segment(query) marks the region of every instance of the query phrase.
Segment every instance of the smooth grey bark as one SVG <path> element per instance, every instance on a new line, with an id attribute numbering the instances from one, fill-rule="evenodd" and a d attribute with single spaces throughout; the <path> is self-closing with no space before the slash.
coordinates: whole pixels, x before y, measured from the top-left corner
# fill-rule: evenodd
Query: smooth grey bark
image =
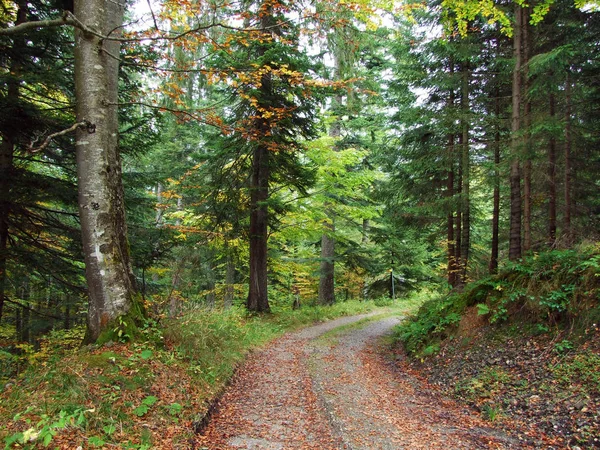
<path id="1" fill-rule="evenodd" d="M 76 113 L 78 122 L 88 120 L 95 127 L 94 131 L 78 129 L 76 133 L 76 142 L 79 207 L 89 300 L 87 341 L 95 341 L 106 328 L 117 318 L 130 312 L 135 302 L 135 282 L 130 261 L 125 217 L 121 167 L 118 145 L 118 119 L 117 114 L 118 92 L 118 77 L 120 42 L 113 40 L 102 40 L 94 34 L 75 29 L 75 73 Z M 102 35 L 118 36 L 122 25 L 125 6 L 125 0 L 75 0 L 75 15 L 81 23 Z"/>

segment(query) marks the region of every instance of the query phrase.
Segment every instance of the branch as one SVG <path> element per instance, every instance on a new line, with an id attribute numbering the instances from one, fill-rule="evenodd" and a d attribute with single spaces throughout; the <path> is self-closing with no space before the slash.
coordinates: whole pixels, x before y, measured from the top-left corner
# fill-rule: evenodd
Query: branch
<path id="1" fill-rule="evenodd" d="M 56 19 L 43 20 L 39 21 L 30 21 L 19 24 L 12 27 L 0 29 L 0 35 L 11 35 L 23 33 L 32 30 L 43 28 L 55 27 L 69 25 L 80 29 L 85 33 L 94 35 L 102 38 L 106 37 L 91 29 L 78 20 L 70 11 L 64 11 L 61 17 Z"/>
<path id="2" fill-rule="evenodd" d="M 34 141 L 29 146 L 28 151 L 31 153 L 37 153 L 45 149 L 51 142 L 54 138 L 68 134 L 75 131 L 79 128 L 85 128 L 91 134 L 95 132 L 95 125 L 87 120 L 83 121 L 75 124 L 70 127 L 70 128 L 48 135 L 42 144 L 38 147 L 33 147 Z"/>
<path id="3" fill-rule="evenodd" d="M 65 318 L 63 317 L 56 316 L 51 314 L 43 313 L 28 306 L 22 303 L 12 300 L 7 296 L 5 294 L 4 299 L 4 301 L 27 310 L 39 316 L 44 317 L 51 318 L 57 320 L 62 320 Z"/>
<path id="4" fill-rule="evenodd" d="M 10 35 L 22 33 L 32 29 L 52 27 L 67 25 L 69 24 L 71 14 L 69 11 L 65 11 L 61 18 L 55 19 L 36 21 L 23 22 L 23 23 L 8 28 L 4 28 L 0 29 L 0 35 Z"/>

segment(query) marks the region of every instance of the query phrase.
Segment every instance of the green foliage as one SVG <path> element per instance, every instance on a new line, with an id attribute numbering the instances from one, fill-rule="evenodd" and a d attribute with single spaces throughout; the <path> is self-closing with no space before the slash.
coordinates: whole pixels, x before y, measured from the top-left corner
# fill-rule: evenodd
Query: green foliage
<path id="1" fill-rule="evenodd" d="M 133 413 L 137 416 L 140 417 L 145 415 L 149 411 L 151 406 L 155 404 L 158 400 L 158 398 L 154 396 L 146 396 L 148 397 L 144 398 L 141 404 L 133 409 Z"/>
<path id="2" fill-rule="evenodd" d="M 45 448 L 49 445 L 57 432 L 72 427 L 83 427 L 86 423 L 86 418 L 83 409 L 78 409 L 71 413 L 61 410 L 55 418 L 42 413 L 40 420 L 33 426 L 22 432 L 18 432 L 6 437 L 4 441 L 7 449 L 16 444 L 21 444 L 26 446 L 30 445 L 34 447 L 36 443 L 41 443 Z M 28 410 L 13 416 L 13 421 L 19 420 L 23 415 L 29 412 Z M 27 418 L 26 422 L 31 425 Z"/>
<path id="3" fill-rule="evenodd" d="M 7 379 L 11 377 L 17 372 L 18 366 L 20 359 L 17 355 L 7 352 L 3 350 L 0 350 L 0 384 L 3 384 Z"/>
<path id="4" fill-rule="evenodd" d="M 409 352 L 416 353 L 450 335 L 460 321 L 462 315 L 467 307 L 475 306 L 479 315 L 486 316 L 490 324 L 497 324 L 512 320 L 531 320 L 537 327 L 538 332 L 547 332 L 549 325 L 553 325 L 562 320 L 578 321 L 578 328 L 584 328 L 595 316 L 593 312 L 599 310 L 598 297 L 600 290 L 598 251 L 595 247 L 583 247 L 576 250 L 556 250 L 540 253 L 518 262 L 507 264 L 500 274 L 488 277 L 468 285 L 462 294 L 453 294 L 432 299 L 426 302 L 415 316 L 398 327 L 397 336 Z M 569 349 L 570 341 L 562 341 L 554 347 L 561 353 Z"/>
<path id="5" fill-rule="evenodd" d="M 426 348 L 429 354 L 435 353 L 435 342 L 443 339 L 448 336 L 449 329 L 456 326 L 460 321 L 462 312 L 466 306 L 463 296 L 457 295 L 452 295 L 448 296 L 441 296 L 435 297 L 427 301 L 420 307 L 415 316 L 407 319 L 396 328 L 395 335 L 403 344 L 406 350 L 411 353 L 415 354 Z"/>

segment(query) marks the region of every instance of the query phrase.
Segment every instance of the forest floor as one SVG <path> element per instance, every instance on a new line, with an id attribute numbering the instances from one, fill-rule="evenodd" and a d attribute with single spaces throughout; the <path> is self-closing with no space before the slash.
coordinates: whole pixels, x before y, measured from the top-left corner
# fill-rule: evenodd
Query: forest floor
<path id="1" fill-rule="evenodd" d="M 464 316 L 456 336 L 444 341 L 435 355 L 425 358 L 407 358 L 402 348 L 396 348 L 396 364 L 398 372 L 411 374 L 425 383 L 429 383 L 448 397 L 454 398 L 474 409 L 497 428 L 531 430 L 519 436 L 523 443 L 536 448 L 561 449 L 600 448 L 600 327 L 595 323 L 578 338 L 582 342 L 576 342 L 567 330 L 544 330 L 535 334 L 523 324 L 495 327 L 473 323 L 481 320 L 473 307 L 471 312 Z"/>
<path id="2" fill-rule="evenodd" d="M 409 372 L 399 371 L 394 363 L 384 338 L 401 319 L 397 316 L 377 316 L 371 315 L 342 318 L 286 335 L 259 352 L 253 354 L 241 368 L 216 406 L 210 421 L 198 437 L 196 445 L 200 448 L 221 449 L 412 449 L 450 448 L 455 449 L 503 448 L 528 448 L 531 441 L 524 428 L 518 431 L 495 428 L 481 418 L 479 413 L 441 395 L 437 389 Z"/>

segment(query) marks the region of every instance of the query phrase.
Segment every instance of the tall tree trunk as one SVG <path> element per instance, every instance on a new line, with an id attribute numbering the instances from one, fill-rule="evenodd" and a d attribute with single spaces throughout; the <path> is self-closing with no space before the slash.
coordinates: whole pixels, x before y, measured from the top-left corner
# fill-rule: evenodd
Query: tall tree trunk
<path id="1" fill-rule="evenodd" d="M 331 305 L 335 303 L 335 239 L 334 235 L 335 229 L 335 212 L 331 204 L 326 204 L 325 207 L 327 218 L 324 222 L 324 230 L 321 240 L 320 271 L 319 289 L 318 293 L 319 303 L 325 305 Z M 341 133 L 341 125 L 339 119 L 336 119 L 330 128 L 329 135 L 335 139 L 340 137 Z M 336 96 L 332 102 L 332 110 L 341 106 L 343 101 L 342 96 Z M 335 73 L 335 79 L 341 79 L 340 66 L 339 60 L 336 56 L 335 61 L 336 68 Z"/>
<path id="2" fill-rule="evenodd" d="M 267 290 L 267 249 L 268 227 L 268 208 L 267 204 L 268 196 L 269 164 L 268 159 L 269 155 L 268 150 L 264 145 L 257 145 L 254 151 L 252 163 L 253 174 L 252 179 L 250 227 L 250 280 L 249 293 L 247 301 L 247 309 L 256 312 L 268 312 L 270 309 Z"/>
<path id="3" fill-rule="evenodd" d="M 549 200 L 548 209 L 548 244 L 550 248 L 554 248 L 556 244 L 557 218 L 557 192 L 556 167 L 557 163 L 556 154 L 556 139 L 553 132 L 549 139 L 548 148 L 548 196 Z M 550 120 L 553 122 L 555 118 L 556 114 L 555 96 L 552 93 L 549 98 Z"/>
<path id="4" fill-rule="evenodd" d="M 448 199 L 447 230 L 447 277 L 449 285 L 453 288 L 457 286 L 457 276 L 458 272 L 457 263 L 457 244 L 455 240 L 454 225 L 454 210 L 453 212 L 455 191 L 454 187 L 455 181 L 455 136 L 454 129 L 450 129 L 447 137 L 448 143 L 448 158 L 447 185 L 446 194 Z M 447 106 L 451 112 L 454 107 L 455 97 L 454 89 L 450 89 Z M 449 72 L 451 76 L 454 74 L 454 61 L 450 57 L 449 66 Z"/>
<path id="5" fill-rule="evenodd" d="M 335 232 L 335 225 L 332 218 L 324 222 L 324 227 L 327 231 L 322 235 L 321 244 L 320 280 L 319 285 L 319 304 L 332 305 L 335 301 L 335 279 L 334 274 L 335 268 L 334 264 L 335 250 L 335 240 L 332 234 Z M 330 213 L 329 216 L 334 215 Z"/>
<path id="6" fill-rule="evenodd" d="M 0 147 L 0 323 L 3 316 L 7 276 L 9 224 L 11 209 L 11 179 L 14 171 L 13 160 L 18 130 L 11 125 L 0 129 L 1 140 Z M 2 112 L 8 116 L 17 116 L 17 112 L 20 94 L 19 89 L 19 75 L 21 70 L 19 61 L 12 60 L 10 64 L 10 70 L 6 84 L 6 94 L 5 103 L 8 107 Z M 16 3 L 18 7 L 15 26 L 27 21 L 27 3 L 21 0 Z M 20 49 L 25 45 L 22 37 L 18 35 L 13 40 L 13 54 L 17 55 Z"/>
<path id="7" fill-rule="evenodd" d="M 447 277 L 449 285 L 456 288 L 456 244 L 454 234 L 454 215 L 450 205 L 448 205 L 447 224 Z M 454 196 L 454 170 L 452 169 L 447 172 L 447 196 L 450 201 Z M 454 148 L 454 135 L 450 134 L 449 137 L 449 147 Z"/>
<path id="8" fill-rule="evenodd" d="M 509 255 L 509 260 L 515 260 L 520 258 L 522 254 L 521 243 L 522 208 L 521 197 L 521 172 L 519 158 L 521 140 L 519 135 L 521 127 L 521 89 L 522 85 L 521 80 L 522 58 L 522 34 L 523 8 L 515 3 L 515 25 L 513 35 L 513 51 L 515 62 L 513 70 L 512 89 L 511 141 L 512 159 L 510 167 L 510 212 Z"/>
<path id="9" fill-rule="evenodd" d="M 529 7 L 522 8 L 522 60 L 521 64 L 522 70 L 522 90 L 521 97 L 524 104 L 523 118 L 524 134 L 524 145 L 525 157 L 523 175 L 523 251 L 530 251 L 532 244 L 532 233 L 531 229 L 532 221 L 532 149 L 530 140 L 531 114 L 531 103 L 528 98 L 529 81 L 528 78 L 528 64 L 530 57 L 530 50 L 531 44 L 530 40 L 529 19 Z"/>
<path id="10" fill-rule="evenodd" d="M 235 266 L 233 256 L 230 250 L 226 246 L 226 266 L 225 283 L 224 306 L 225 309 L 229 309 L 233 304 L 234 294 L 235 272 Z"/>
<path id="11" fill-rule="evenodd" d="M 469 137 L 469 72 L 469 62 L 463 62 L 461 69 L 462 73 L 461 88 L 461 129 L 460 143 L 461 153 L 462 183 L 462 193 L 461 197 L 462 211 L 462 222 L 460 284 L 466 284 L 470 249 L 470 160 Z"/>
<path id="12" fill-rule="evenodd" d="M 30 293 L 30 286 L 28 280 L 25 280 L 22 285 L 21 290 L 22 313 L 22 317 L 21 332 L 20 340 L 23 342 L 31 342 L 31 326 Z"/>
<path id="13" fill-rule="evenodd" d="M 210 255 L 211 259 L 205 263 L 205 270 L 207 278 L 207 288 L 208 292 L 206 296 L 206 303 L 210 308 L 214 308 L 216 304 L 216 281 L 215 272 L 213 267 L 212 258 L 213 255 Z"/>
<path id="14" fill-rule="evenodd" d="M 489 266 L 489 270 L 490 274 L 496 274 L 498 268 L 499 246 L 500 188 L 500 141 L 501 137 L 500 132 L 500 86 L 496 84 L 494 106 L 494 114 L 496 121 L 495 126 L 494 145 L 493 143 L 494 153 L 494 179 L 493 202 L 492 231 L 491 254 Z M 499 50 L 500 44 L 499 39 L 497 44 Z M 500 83 L 497 76 L 495 82 Z"/>
<path id="15" fill-rule="evenodd" d="M 570 247 L 572 244 L 573 236 L 571 220 L 572 202 L 572 192 L 571 194 L 572 184 L 571 155 L 572 148 L 571 113 L 572 102 L 571 93 L 571 83 L 569 75 L 567 74 L 566 88 L 565 133 L 564 164 L 564 220 L 564 229 L 563 231 L 565 246 Z"/>
<path id="16" fill-rule="evenodd" d="M 270 171 L 269 162 L 269 149 L 261 142 L 256 142 L 252 157 L 252 168 L 250 204 L 250 244 L 249 251 L 250 255 L 249 292 L 246 304 L 247 310 L 255 312 L 270 312 L 268 297 L 268 207 Z M 260 27 L 267 36 L 273 36 L 274 30 L 274 20 L 271 5 L 264 1 L 260 7 L 261 15 Z M 268 72 L 261 77 L 261 95 L 265 102 L 272 96 L 273 92 L 271 76 Z M 255 119 L 255 125 L 259 136 L 267 136 L 270 131 L 270 126 L 266 119 L 262 118 Z M 259 51 L 259 56 L 264 56 L 267 48 L 263 47 Z"/>
<path id="17" fill-rule="evenodd" d="M 135 298 L 136 292 L 127 239 L 120 157 L 118 147 L 118 119 L 117 114 L 118 92 L 118 76 L 120 45 L 119 41 L 103 40 L 96 36 L 75 29 L 75 89 L 77 102 L 76 111 L 78 121 L 89 120 L 96 130 L 78 130 L 76 134 L 77 169 L 79 197 L 79 207 L 89 300 L 87 342 L 93 342 L 119 317 L 129 313 L 137 316 L 141 312 Z M 119 37 L 124 13 L 124 0 L 75 0 L 75 16 L 85 25 L 103 35 Z M 135 304 L 137 312 L 131 311 Z"/>
<path id="18" fill-rule="evenodd" d="M 462 256 L 461 252 L 462 250 L 462 202 L 458 201 L 455 220 L 455 254 L 456 280 L 457 286 L 460 284 L 460 271 Z M 462 198 L 462 165 L 458 163 L 458 173 L 456 178 L 455 193 L 459 199 Z"/>

